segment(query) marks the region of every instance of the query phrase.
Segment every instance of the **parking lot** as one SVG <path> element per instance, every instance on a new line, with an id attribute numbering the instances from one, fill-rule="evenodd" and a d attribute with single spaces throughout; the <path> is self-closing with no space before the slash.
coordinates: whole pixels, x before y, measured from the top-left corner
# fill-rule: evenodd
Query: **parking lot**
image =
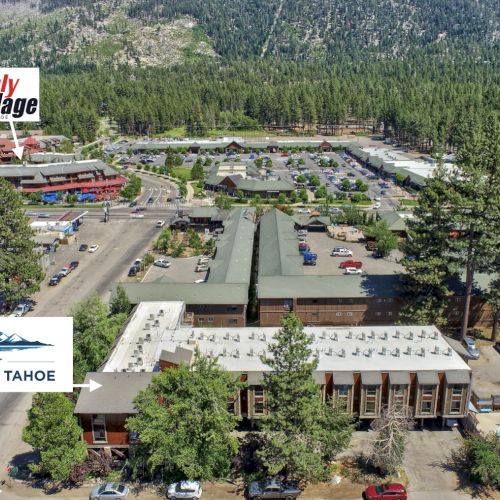
<path id="1" fill-rule="evenodd" d="M 397 274 L 403 272 L 403 266 L 398 262 L 402 255 L 398 250 L 393 251 L 387 258 L 379 259 L 372 258 L 372 253 L 368 251 L 362 243 L 341 241 L 328 237 L 327 233 L 319 232 L 309 232 L 307 236 L 307 242 L 310 247 L 311 251 L 318 255 L 316 266 L 304 266 L 304 273 L 307 275 L 339 275 L 344 274 L 344 270 L 339 268 L 339 264 L 344 261 L 349 260 L 362 261 L 363 274 L 374 274 L 378 275 Z M 345 247 L 353 251 L 353 257 L 334 257 L 330 256 L 331 250 L 335 247 Z M 360 277 L 352 276 L 353 280 Z"/>

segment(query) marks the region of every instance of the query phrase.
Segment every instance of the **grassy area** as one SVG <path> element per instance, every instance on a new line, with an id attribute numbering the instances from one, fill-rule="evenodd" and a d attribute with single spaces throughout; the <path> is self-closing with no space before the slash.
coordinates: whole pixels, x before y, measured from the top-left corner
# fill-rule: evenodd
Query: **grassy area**
<path id="1" fill-rule="evenodd" d="M 414 207 L 418 204 L 418 200 L 401 198 L 403 199 L 398 199 L 398 202 L 402 205 L 410 207 Z"/>
<path id="2" fill-rule="evenodd" d="M 261 137 L 265 135 L 265 131 L 261 129 L 229 130 L 230 129 L 210 129 L 208 134 L 212 137 L 230 136 L 253 137 Z"/>
<path id="3" fill-rule="evenodd" d="M 177 167 L 173 169 L 172 175 L 175 177 L 186 180 L 186 181 L 190 180 L 191 176 L 191 170 L 187 168 L 183 167 Z"/>

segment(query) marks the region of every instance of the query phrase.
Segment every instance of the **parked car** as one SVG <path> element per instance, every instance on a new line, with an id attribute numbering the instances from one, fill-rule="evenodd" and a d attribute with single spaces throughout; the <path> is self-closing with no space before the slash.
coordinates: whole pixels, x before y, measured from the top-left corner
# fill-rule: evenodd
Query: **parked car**
<path id="1" fill-rule="evenodd" d="M 154 261 L 154 265 L 158 267 L 167 268 L 171 266 L 171 262 L 165 259 L 157 259 Z"/>
<path id="2" fill-rule="evenodd" d="M 364 491 L 363 496 L 366 500 L 407 500 L 408 496 L 404 486 L 400 484 L 394 483 L 390 483 L 392 484 L 371 485 Z"/>
<path id="3" fill-rule="evenodd" d="M 99 485 L 95 486 L 91 491 L 90 496 L 90 500 L 121 500 L 126 498 L 129 492 L 129 488 L 124 485 L 116 483 L 106 483 Z"/>
<path id="4" fill-rule="evenodd" d="M 99 246 L 98 244 L 93 244 L 88 247 L 88 252 L 90 253 L 94 253 L 98 250 Z"/>
<path id="5" fill-rule="evenodd" d="M 197 262 L 198 265 L 209 264 L 207 263 L 211 261 L 210 257 L 207 256 L 203 256 L 199 258 Z"/>
<path id="6" fill-rule="evenodd" d="M 297 231 L 297 235 L 300 237 L 301 236 L 307 236 L 308 232 L 307 230 L 302 229 Z"/>
<path id="7" fill-rule="evenodd" d="M 253 500 L 276 499 L 292 500 L 298 498 L 301 492 L 296 482 L 286 481 L 275 479 L 264 481 L 255 481 L 251 483 L 248 488 L 248 497 Z"/>
<path id="8" fill-rule="evenodd" d="M 129 207 L 135 207 L 137 205 L 137 201 L 135 200 L 129 203 Z"/>
<path id="9" fill-rule="evenodd" d="M 377 259 L 382 258 L 383 258 L 383 253 L 379 250 L 375 249 L 372 253 L 372 257 Z"/>
<path id="10" fill-rule="evenodd" d="M 475 347 L 466 347 L 467 352 L 472 359 L 479 359 L 480 357 L 480 351 Z"/>
<path id="11" fill-rule="evenodd" d="M 207 282 L 206 281 L 206 279 L 198 279 L 193 282 L 196 284 Z"/>
<path id="12" fill-rule="evenodd" d="M 163 220 L 158 220 L 156 223 L 155 227 L 157 228 L 161 228 L 165 225 L 165 221 Z"/>
<path id="13" fill-rule="evenodd" d="M 66 277 L 71 271 L 72 270 L 68 267 L 63 267 L 59 273 L 61 276 L 62 277 Z"/>
<path id="14" fill-rule="evenodd" d="M 128 272 L 128 276 L 131 277 L 136 276 L 139 271 L 140 273 L 140 267 L 136 266 L 131 266 Z"/>
<path id="15" fill-rule="evenodd" d="M 70 263 L 68 267 L 72 270 L 76 269 L 79 265 L 79 261 L 74 261 L 70 262 Z"/>
<path id="16" fill-rule="evenodd" d="M 86 244 L 81 244 L 79 248 L 79 251 L 84 252 L 88 250 L 88 245 Z"/>
<path id="17" fill-rule="evenodd" d="M 464 343 L 467 348 L 476 348 L 475 340 L 468 336 L 465 336 L 463 340 Z"/>
<path id="18" fill-rule="evenodd" d="M 51 216 L 47 213 L 39 213 L 38 216 L 38 218 L 48 218 Z"/>
<path id="19" fill-rule="evenodd" d="M 312 212 L 311 209 L 307 208 L 299 208 L 298 211 L 298 213 L 303 214 L 310 214 Z"/>
<path id="20" fill-rule="evenodd" d="M 345 261 L 344 261 L 339 264 L 339 268 L 358 268 L 356 269 L 362 268 L 363 265 L 361 261 L 347 260 Z"/>
<path id="21" fill-rule="evenodd" d="M 130 213 L 130 217 L 133 218 L 144 218 L 144 214 L 141 213 L 136 211 L 134 211 Z"/>
<path id="22" fill-rule="evenodd" d="M 203 264 L 198 264 L 195 269 L 195 272 L 204 272 L 208 271 L 209 267 L 207 263 L 206 265 L 205 263 Z"/>
<path id="23" fill-rule="evenodd" d="M 202 493 L 202 487 L 200 481 L 180 481 L 180 482 L 169 484 L 167 492 L 167 498 L 171 500 L 178 500 L 182 499 L 197 500 L 201 497 Z"/>
<path id="24" fill-rule="evenodd" d="M 373 206 L 373 209 L 377 210 L 377 209 L 381 208 L 381 204 L 380 202 L 376 202 Z"/>
<path id="25" fill-rule="evenodd" d="M 344 269 L 344 274 L 349 275 L 361 275 L 363 272 L 362 268 L 348 267 Z"/>
<path id="26" fill-rule="evenodd" d="M 61 274 L 56 274 L 51 277 L 48 284 L 50 285 L 48 286 L 54 286 L 58 284 L 61 280 L 62 279 L 60 275 Z"/>
<path id="27" fill-rule="evenodd" d="M 19 303 L 15 308 L 10 315 L 10 317 L 20 317 L 24 316 L 27 312 L 29 312 L 31 308 L 30 304 L 26 303 Z"/>
<path id="28" fill-rule="evenodd" d="M 353 252 L 349 249 L 344 247 L 335 247 L 331 252 L 331 256 L 351 257 L 353 256 Z"/>
<path id="29" fill-rule="evenodd" d="M 135 259 L 132 265 L 132 266 L 136 266 L 140 268 L 142 267 L 143 260 L 140 258 L 136 259 Z"/>

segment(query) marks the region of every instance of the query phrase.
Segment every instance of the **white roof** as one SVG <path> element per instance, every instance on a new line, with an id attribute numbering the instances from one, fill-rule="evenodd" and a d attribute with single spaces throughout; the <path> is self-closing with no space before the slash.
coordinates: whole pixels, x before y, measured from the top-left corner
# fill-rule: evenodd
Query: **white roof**
<path id="1" fill-rule="evenodd" d="M 273 337 L 279 327 L 213 328 L 196 328 L 180 326 L 184 310 L 184 302 L 146 302 L 140 304 L 117 343 L 113 352 L 103 367 L 101 371 L 155 371 L 159 369 L 158 363 L 162 350 L 174 353 L 177 346 L 189 349 L 199 348 L 202 353 L 211 357 L 217 356 L 219 364 L 232 372 L 264 372 L 270 368 L 261 362 L 260 356 L 269 355 L 268 344 L 273 342 Z M 363 327 L 305 327 L 305 331 L 312 339 L 312 355 L 319 359 L 317 371 L 401 371 L 412 372 L 421 371 L 470 370 L 466 363 L 449 345 L 435 326 L 367 326 Z M 141 364 L 136 363 L 140 357 Z M 145 329 L 146 322 L 150 326 Z"/>

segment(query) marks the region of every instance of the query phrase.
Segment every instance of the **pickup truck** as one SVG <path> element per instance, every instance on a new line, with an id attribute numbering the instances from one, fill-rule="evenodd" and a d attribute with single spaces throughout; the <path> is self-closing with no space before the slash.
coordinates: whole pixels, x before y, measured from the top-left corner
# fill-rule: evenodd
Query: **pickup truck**
<path id="1" fill-rule="evenodd" d="M 303 259 L 304 257 L 303 264 L 304 265 L 311 265 L 315 266 L 316 264 L 317 258 L 317 254 L 309 251 L 307 251 L 303 253 Z"/>
<path id="2" fill-rule="evenodd" d="M 339 266 L 341 268 L 354 268 L 358 269 L 362 268 L 363 265 L 361 261 L 348 260 L 340 263 Z"/>

